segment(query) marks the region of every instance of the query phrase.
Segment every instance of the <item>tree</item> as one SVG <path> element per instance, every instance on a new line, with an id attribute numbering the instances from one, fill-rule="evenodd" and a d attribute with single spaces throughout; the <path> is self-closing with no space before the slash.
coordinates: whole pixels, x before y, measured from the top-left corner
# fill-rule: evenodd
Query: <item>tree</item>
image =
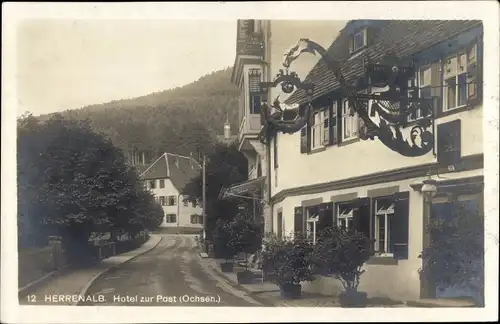
<path id="1" fill-rule="evenodd" d="M 87 241 L 93 232 L 106 232 L 121 229 L 131 232 L 136 232 L 151 224 L 153 199 L 141 183 L 135 170 L 127 166 L 122 152 L 103 136 L 92 131 L 88 121 L 65 120 L 61 115 L 55 115 L 49 121 L 41 122 L 31 116 L 21 118 L 18 123 L 18 151 L 19 195 L 20 199 L 19 220 L 23 230 L 29 225 L 37 230 L 41 229 L 43 233 L 62 236 L 64 246 L 70 261 L 82 261 L 91 258 L 92 252 Z"/>
<path id="2" fill-rule="evenodd" d="M 484 305 L 484 216 L 475 209 L 468 208 L 456 202 L 454 210 L 450 215 L 450 219 L 439 217 L 433 218 L 427 228 L 430 236 L 430 245 L 419 255 L 427 266 L 419 273 L 428 280 L 437 284 L 439 289 L 450 287 L 473 289 L 478 306 Z"/>
<path id="3" fill-rule="evenodd" d="M 355 230 L 348 230 L 334 226 L 324 229 L 319 236 L 314 247 L 312 262 L 316 271 L 326 276 L 333 277 L 341 281 L 347 295 L 355 295 L 359 286 L 360 278 L 364 271 L 362 267 L 372 254 L 370 247 L 371 242 L 364 234 Z"/>
<path id="4" fill-rule="evenodd" d="M 239 152 L 236 143 L 228 147 L 221 144 L 217 144 L 208 156 L 208 161 L 206 165 L 206 206 L 207 222 L 206 224 L 207 238 L 211 239 L 215 225 L 218 219 L 229 220 L 235 216 L 238 210 L 238 202 L 234 200 L 219 200 L 219 194 L 223 188 L 227 188 L 234 184 L 247 180 L 247 161 L 243 154 Z M 202 175 L 200 174 L 187 183 L 183 191 L 191 197 L 197 199 L 202 199 Z"/>

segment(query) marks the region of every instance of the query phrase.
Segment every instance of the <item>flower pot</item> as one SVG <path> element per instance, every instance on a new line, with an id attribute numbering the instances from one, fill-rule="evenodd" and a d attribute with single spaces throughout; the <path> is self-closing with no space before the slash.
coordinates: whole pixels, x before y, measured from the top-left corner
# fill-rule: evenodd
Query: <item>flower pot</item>
<path id="1" fill-rule="evenodd" d="M 239 284 L 251 284 L 253 281 L 254 276 L 252 272 L 250 271 L 244 270 L 246 271 L 237 272 L 237 280 Z"/>
<path id="2" fill-rule="evenodd" d="M 286 299 L 295 299 L 300 298 L 301 294 L 301 284 L 296 284 L 286 283 L 281 285 L 280 290 L 280 294 L 281 298 Z"/>
<path id="3" fill-rule="evenodd" d="M 221 268 L 221 271 L 224 272 L 233 272 L 234 265 L 232 264 L 234 263 L 222 263 L 220 264 Z"/>
<path id="4" fill-rule="evenodd" d="M 339 300 L 341 307 L 366 307 L 368 299 L 367 297 L 367 293 L 365 292 L 359 292 L 356 291 L 352 292 L 344 292 L 340 294 L 339 299 Z"/>

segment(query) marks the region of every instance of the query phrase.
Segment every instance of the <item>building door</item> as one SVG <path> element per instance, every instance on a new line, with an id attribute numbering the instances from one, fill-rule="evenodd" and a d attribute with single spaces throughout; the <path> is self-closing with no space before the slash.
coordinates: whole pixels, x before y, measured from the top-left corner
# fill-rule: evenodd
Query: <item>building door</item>
<path id="1" fill-rule="evenodd" d="M 476 217 L 478 220 L 484 217 L 482 206 L 482 195 L 477 194 L 473 195 L 450 195 L 447 197 L 439 197 L 434 200 L 432 206 L 432 218 L 453 224 L 457 217 Z M 479 280 L 473 280 L 462 285 L 449 286 L 451 285 L 440 283 L 435 283 L 435 294 L 437 298 L 471 297 L 477 300 L 482 298 L 474 287 L 477 287 Z M 483 267 L 484 261 L 484 252 L 477 253 L 477 259 L 470 264 L 471 270 L 475 267 Z M 453 249 L 460 249 L 463 247 L 453 245 Z M 439 235 L 454 235 L 453 231 L 449 233 Z M 442 239 L 446 241 L 446 237 L 439 237 L 438 240 Z M 459 216 L 461 213 L 465 213 L 464 216 Z M 451 251 L 451 253 L 460 253 Z M 484 240 L 481 233 L 481 237 Z"/>

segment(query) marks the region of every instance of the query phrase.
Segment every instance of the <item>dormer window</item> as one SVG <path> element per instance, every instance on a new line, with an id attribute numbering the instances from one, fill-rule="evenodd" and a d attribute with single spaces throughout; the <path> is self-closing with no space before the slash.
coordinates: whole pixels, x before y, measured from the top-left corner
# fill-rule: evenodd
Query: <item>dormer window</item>
<path id="1" fill-rule="evenodd" d="M 357 52 L 367 46 L 367 28 L 363 28 L 354 34 L 351 38 L 349 48 L 350 54 L 356 53 Z"/>

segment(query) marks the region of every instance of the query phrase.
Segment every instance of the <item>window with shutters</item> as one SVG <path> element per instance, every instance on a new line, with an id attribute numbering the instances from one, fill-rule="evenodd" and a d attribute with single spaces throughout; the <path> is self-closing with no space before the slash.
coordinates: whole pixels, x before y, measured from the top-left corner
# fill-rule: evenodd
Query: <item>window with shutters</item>
<path id="1" fill-rule="evenodd" d="M 408 81 L 409 88 L 408 93 L 408 98 L 417 98 L 426 99 L 431 101 L 431 105 L 424 105 L 411 114 L 407 117 L 409 122 L 431 116 L 433 110 L 437 101 L 437 97 L 439 84 L 438 80 L 439 76 L 439 64 L 433 63 L 435 64 L 430 64 L 420 67 L 416 72 L 414 78 Z"/>
<path id="2" fill-rule="evenodd" d="M 196 200 L 192 200 L 191 203 L 192 203 L 192 207 L 195 208 L 197 207 L 197 201 Z"/>
<path id="3" fill-rule="evenodd" d="M 166 214 L 165 219 L 166 223 L 176 223 L 177 219 L 176 221 L 176 214 Z"/>
<path id="4" fill-rule="evenodd" d="M 165 188 L 165 181 L 166 180 L 163 179 L 159 180 L 159 188 Z"/>
<path id="5" fill-rule="evenodd" d="M 375 199 L 375 222 L 374 220 L 375 230 L 374 234 L 375 242 L 375 250 L 383 255 L 392 255 L 391 234 L 392 226 L 391 226 L 394 213 L 395 207 L 394 199 L 387 198 Z"/>
<path id="6" fill-rule="evenodd" d="M 329 227 L 333 226 L 333 203 L 323 203 L 318 205 L 312 206 L 305 208 L 306 212 L 306 229 L 307 237 L 314 245 L 317 239 L 323 230 Z"/>
<path id="7" fill-rule="evenodd" d="M 349 107 L 349 103 L 347 99 L 343 100 L 342 113 L 342 141 L 346 141 L 354 139 L 358 137 L 358 118 L 357 114 L 351 115 L 351 111 Z"/>
<path id="8" fill-rule="evenodd" d="M 150 180 L 149 185 L 150 189 L 155 189 L 156 187 L 156 180 Z"/>
<path id="9" fill-rule="evenodd" d="M 446 58 L 443 63 L 444 94 L 444 100 L 443 111 L 447 111 L 465 106 L 467 102 L 468 97 L 475 94 L 476 89 L 475 85 L 469 86 L 469 82 L 471 84 L 476 83 L 468 77 L 468 67 L 475 63 L 477 58 L 477 46 L 474 44 L 468 51 L 466 50 L 461 51 Z"/>
<path id="10" fill-rule="evenodd" d="M 250 69 L 248 77 L 249 85 L 248 89 L 249 91 L 250 113 L 253 114 L 260 114 L 261 100 L 260 84 L 261 80 L 261 73 L 259 69 Z"/>
<path id="11" fill-rule="evenodd" d="M 337 208 L 337 226 L 338 226 L 347 230 L 352 229 L 353 225 L 354 208 L 352 206 L 346 205 L 338 205 Z"/>
<path id="12" fill-rule="evenodd" d="M 195 214 L 191 214 L 190 218 L 191 224 L 201 224 L 203 223 L 203 219 L 201 215 Z"/>

